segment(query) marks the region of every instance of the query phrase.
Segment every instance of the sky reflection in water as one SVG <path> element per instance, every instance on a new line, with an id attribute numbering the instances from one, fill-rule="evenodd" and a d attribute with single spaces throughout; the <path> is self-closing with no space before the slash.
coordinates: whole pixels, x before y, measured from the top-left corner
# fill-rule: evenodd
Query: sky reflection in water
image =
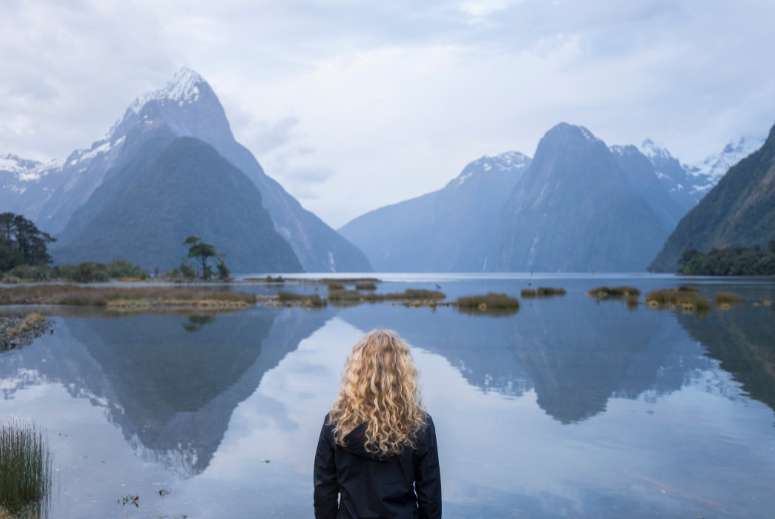
<path id="1" fill-rule="evenodd" d="M 449 309 L 410 309 L 389 304 L 317 311 L 257 309 L 208 319 L 166 315 L 107 318 L 98 315 L 55 318 L 55 333 L 21 350 L 0 355 L 0 415 L 29 418 L 47 428 L 57 467 L 53 517 L 311 517 L 311 462 L 322 418 L 336 392 L 345 357 L 362 332 L 374 327 L 393 327 L 411 343 L 421 374 L 424 399 L 438 426 L 447 517 L 763 517 L 768 517 L 775 504 L 771 483 L 775 478 L 775 369 L 773 309 L 748 305 L 704 317 L 639 309 L 633 312 L 616 302 L 598 304 L 583 295 L 584 281 L 568 282 L 569 296 L 559 299 L 526 301 L 517 315 L 509 317 L 466 316 Z M 472 280 L 443 287 L 448 293 L 485 291 L 497 286 L 516 293 L 525 282 L 514 280 Z M 772 284 L 736 287 L 751 297 L 772 297 Z M 140 495 L 140 508 L 122 506 L 116 500 L 127 494 Z"/>

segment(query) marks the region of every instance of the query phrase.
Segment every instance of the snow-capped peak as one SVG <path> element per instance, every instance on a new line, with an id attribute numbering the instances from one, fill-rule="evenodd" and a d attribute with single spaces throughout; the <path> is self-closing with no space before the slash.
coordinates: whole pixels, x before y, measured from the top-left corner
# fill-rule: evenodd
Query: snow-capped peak
<path id="1" fill-rule="evenodd" d="M 520 152 L 514 151 L 508 151 L 492 156 L 483 156 L 467 165 L 463 170 L 460 175 L 453 180 L 451 184 L 460 185 L 473 176 L 480 173 L 485 173 L 493 171 L 506 171 L 524 168 L 529 164 L 531 159 L 527 156 Z"/>
<path id="2" fill-rule="evenodd" d="M 35 160 L 22 158 L 14 154 L 0 155 L 0 172 L 8 172 L 15 176 L 18 180 L 23 182 L 34 181 L 45 175 L 53 169 L 61 165 L 60 161 L 50 160 L 43 162 Z"/>
<path id="3" fill-rule="evenodd" d="M 671 153 L 664 147 L 657 144 L 651 139 L 648 138 L 643 141 L 639 147 L 639 149 L 644 155 L 650 159 L 672 159 L 673 157 Z"/>
<path id="4" fill-rule="evenodd" d="M 760 137 L 742 137 L 736 142 L 729 142 L 720 153 L 710 155 L 700 162 L 691 167 L 690 172 L 697 175 L 707 175 L 715 178 L 719 178 L 725 174 L 729 169 L 744 158 L 760 148 L 763 144 L 765 139 Z"/>
<path id="5" fill-rule="evenodd" d="M 175 73 L 170 81 L 162 88 L 145 94 L 134 100 L 129 108 L 137 114 L 149 101 L 160 100 L 178 103 L 180 105 L 196 102 L 199 98 L 201 91 L 200 86 L 206 82 L 200 74 L 189 68 L 183 67 Z"/>

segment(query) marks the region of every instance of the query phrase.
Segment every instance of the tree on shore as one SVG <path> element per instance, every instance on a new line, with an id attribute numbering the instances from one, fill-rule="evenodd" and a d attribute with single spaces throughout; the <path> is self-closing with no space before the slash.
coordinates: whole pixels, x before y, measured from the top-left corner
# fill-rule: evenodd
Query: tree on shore
<path id="1" fill-rule="evenodd" d="M 227 281 L 230 277 L 230 271 L 226 265 L 223 256 L 219 254 L 215 247 L 208 243 L 204 242 L 197 236 L 191 235 L 183 243 L 189 247 L 188 253 L 188 257 L 199 261 L 201 272 L 201 278 L 206 281 L 211 279 L 213 275 L 213 270 L 210 263 L 213 258 L 216 262 L 215 268 L 220 281 Z"/>
<path id="2" fill-rule="evenodd" d="M 48 265 L 51 261 L 51 257 L 48 252 L 48 244 L 56 240 L 51 235 L 38 229 L 34 223 L 21 215 L 7 212 L 0 214 L 0 273 L 21 265 Z"/>

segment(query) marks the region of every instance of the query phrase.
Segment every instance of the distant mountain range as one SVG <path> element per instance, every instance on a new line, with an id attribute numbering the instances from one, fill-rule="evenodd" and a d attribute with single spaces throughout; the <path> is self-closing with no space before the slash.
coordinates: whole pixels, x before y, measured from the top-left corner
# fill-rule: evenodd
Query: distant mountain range
<path id="1" fill-rule="evenodd" d="M 722 176 L 723 165 L 735 162 L 756 140 L 742 140 L 694 167 L 681 163 L 668 150 L 647 139 L 639 146 L 608 146 L 584 127 L 562 123 L 549 130 L 539 143 L 534 160 L 517 151 L 479 159 L 467 165 L 459 175 L 438 191 L 368 212 L 340 228 L 340 232 L 363 250 L 378 271 L 644 271 L 677 223 Z"/>
<path id="2" fill-rule="evenodd" d="M 518 180 L 530 164 L 530 158 L 518 152 L 508 152 L 492 157 L 482 157 L 468 164 L 459 175 L 440 190 L 412 199 L 369 212 L 342 227 L 340 232 L 365 252 L 377 271 L 467 272 L 488 270 L 488 261 L 492 262 L 492 252 L 498 244 L 498 223 L 503 205 Z"/>
<path id="3" fill-rule="evenodd" d="M 736 246 L 764 246 L 770 241 L 775 239 L 775 127 L 773 127 L 766 142 L 757 150 L 733 165 L 713 189 L 681 220 L 652 264 L 650 269 L 658 271 L 675 271 L 683 253 L 691 249 L 707 251 L 713 248 L 722 248 Z"/>
<path id="4" fill-rule="evenodd" d="M 9 155 L 0 159 L 0 202 L 9 210 L 25 214 L 45 230 L 62 236 L 54 249 L 56 259 L 81 258 L 86 256 L 75 253 L 75 247 L 80 246 L 87 250 L 108 249 L 100 257 L 132 247 L 123 235 L 78 234 L 89 226 L 88 218 L 106 216 L 93 208 L 105 202 L 95 201 L 87 208 L 87 203 L 105 181 L 133 159 L 127 146 L 127 137 L 133 134 L 137 151 L 145 133 L 163 128 L 175 137 L 192 137 L 205 143 L 249 179 L 260 192 L 260 203 L 268 212 L 275 230 L 290 246 L 296 258 L 275 266 L 279 270 L 299 270 L 299 263 L 305 271 L 371 271 L 371 266 L 363 253 L 301 205 L 274 180 L 266 175 L 250 151 L 235 140 L 221 103 L 208 83 L 196 72 L 183 67 L 165 87 L 137 98 L 103 138 L 96 141 L 88 148 L 74 151 L 62 164 L 41 164 Z M 228 260 L 242 266 L 241 271 L 256 271 L 286 255 L 278 250 L 275 258 L 255 257 L 256 248 L 246 247 L 235 251 Z M 239 216 L 225 205 L 226 199 L 210 199 L 201 209 L 197 221 L 177 222 L 195 234 L 204 234 L 203 222 L 211 215 L 224 212 Z M 179 243 L 185 236 L 172 238 L 165 250 L 146 249 L 144 265 L 167 265 L 171 253 L 180 253 Z M 184 186 L 167 182 L 160 184 L 169 200 L 187 191 Z M 89 228 L 95 232 L 110 229 L 115 222 L 94 222 Z M 249 213 L 245 212 L 243 225 L 263 227 L 263 223 L 247 220 Z M 189 181 L 183 174 L 170 177 L 184 183 Z M 215 247 L 229 248 L 212 236 Z M 270 257 L 274 252 L 264 250 Z"/>
<path id="5" fill-rule="evenodd" d="M 64 162 L 42 163 L 12 155 L 0 156 L 0 202 L 2 209 L 22 213 L 59 238 L 53 249 L 55 261 L 127 258 L 149 268 L 167 268 L 183 256 L 182 234 L 198 234 L 223 251 L 236 271 L 370 271 L 439 271 L 443 272 L 538 271 L 643 271 L 665 246 L 652 268 L 672 270 L 685 246 L 708 247 L 735 241 L 727 233 L 712 231 L 701 239 L 696 215 L 709 211 L 706 201 L 728 169 L 760 146 L 763 139 L 741 138 L 693 166 L 681 162 L 666 149 L 647 139 L 640 145 L 609 146 L 584 127 L 562 123 L 549 130 L 540 141 L 533 159 L 517 151 L 482 157 L 468 164 L 443 189 L 365 213 L 336 232 L 307 210 L 264 171 L 250 152 L 235 140 L 221 104 L 209 84 L 194 71 L 184 68 L 163 88 L 138 97 L 102 139 L 70 154 Z M 744 212 L 761 189 L 736 203 L 718 202 L 712 207 Z M 702 216 L 719 228 L 734 219 L 727 213 L 719 219 Z M 209 169 L 200 168 L 183 155 L 194 152 Z M 694 227 L 675 227 L 687 213 Z M 738 229 L 741 245 L 755 239 Z M 664 245 L 674 228 L 677 233 Z M 202 196 L 206 188 L 213 196 Z"/>

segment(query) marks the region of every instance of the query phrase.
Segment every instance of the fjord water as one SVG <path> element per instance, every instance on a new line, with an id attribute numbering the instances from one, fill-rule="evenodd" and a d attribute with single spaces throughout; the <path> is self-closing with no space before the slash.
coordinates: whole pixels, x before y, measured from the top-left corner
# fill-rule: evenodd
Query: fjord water
<path id="1" fill-rule="evenodd" d="M 714 310 L 704 317 L 590 299 L 584 292 L 595 285 L 631 284 L 646 290 L 685 281 L 647 276 L 624 279 L 566 277 L 395 276 L 381 290 L 439 286 L 450 296 L 498 290 L 516 294 L 529 284 L 567 287 L 567 297 L 523 301 L 518 313 L 507 316 L 467 316 L 447 307 L 434 310 L 381 304 L 319 310 L 259 308 L 214 316 L 147 315 L 119 316 L 79 311 L 53 317 L 55 331 L 23 349 L 0 354 L 0 416 L 32 420 L 46 430 L 55 465 L 51 517 L 311 518 L 312 458 L 323 416 L 335 395 L 346 354 L 362 333 L 377 326 L 395 329 L 410 342 L 420 371 L 424 402 L 436 421 L 444 482 L 445 518 L 622 518 L 771 517 L 775 499 L 775 309 L 753 302 L 775 298 L 775 281 L 691 279 L 709 296 L 716 290 L 735 291 L 747 300 L 728 311 Z M 122 497 L 137 495 L 139 507 L 120 503 Z"/>

